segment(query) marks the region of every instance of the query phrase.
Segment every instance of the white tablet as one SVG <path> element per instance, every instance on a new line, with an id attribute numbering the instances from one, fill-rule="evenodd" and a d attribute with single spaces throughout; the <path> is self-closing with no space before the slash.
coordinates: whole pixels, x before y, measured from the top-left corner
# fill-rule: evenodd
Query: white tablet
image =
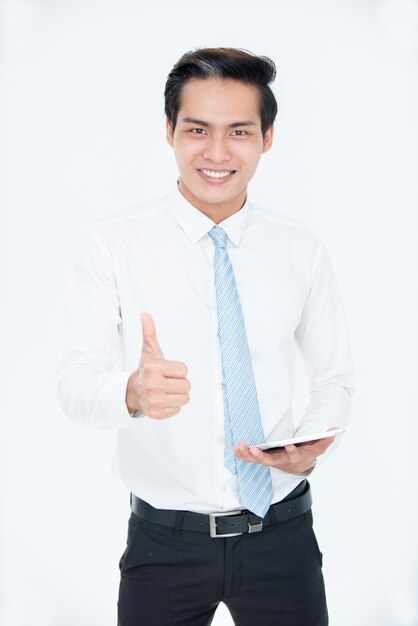
<path id="1" fill-rule="evenodd" d="M 262 450 L 266 450 L 283 447 L 287 445 L 298 445 L 306 443 L 310 443 L 318 440 L 330 437 L 334 437 L 344 432 L 346 428 L 340 428 L 324 432 L 307 435 L 299 436 L 295 437 L 271 442 L 267 442 L 253 446 Z"/>

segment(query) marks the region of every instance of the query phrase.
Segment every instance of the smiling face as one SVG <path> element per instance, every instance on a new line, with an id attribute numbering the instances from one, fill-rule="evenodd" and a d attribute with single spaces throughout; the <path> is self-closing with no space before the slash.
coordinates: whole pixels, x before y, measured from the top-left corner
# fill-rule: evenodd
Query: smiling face
<path id="1" fill-rule="evenodd" d="M 245 202 L 248 183 L 255 172 L 262 153 L 271 148 L 273 135 L 273 127 L 269 128 L 263 138 L 259 105 L 259 93 L 257 87 L 229 79 L 209 78 L 207 79 L 192 79 L 186 82 L 182 89 L 181 102 L 174 132 L 167 118 L 166 126 L 168 143 L 173 147 L 180 175 L 179 184 L 180 191 L 187 200 L 217 224 L 239 210 Z"/>

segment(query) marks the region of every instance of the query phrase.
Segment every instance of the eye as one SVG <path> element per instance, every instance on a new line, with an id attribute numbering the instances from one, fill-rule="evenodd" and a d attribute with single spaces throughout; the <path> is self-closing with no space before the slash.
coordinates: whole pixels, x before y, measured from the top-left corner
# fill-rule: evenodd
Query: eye
<path id="1" fill-rule="evenodd" d="M 247 132 L 244 130 L 239 129 L 235 129 L 233 132 L 234 135 L 235 133 L 235 136 L 243 136 L 247 135 Z"/>
<path id="2" fill-rule="evenodd" d="M 201 135 L 205 133 L 205 130 L 202 128 L 192 128 L 190 132 L 194 134 Z"/>

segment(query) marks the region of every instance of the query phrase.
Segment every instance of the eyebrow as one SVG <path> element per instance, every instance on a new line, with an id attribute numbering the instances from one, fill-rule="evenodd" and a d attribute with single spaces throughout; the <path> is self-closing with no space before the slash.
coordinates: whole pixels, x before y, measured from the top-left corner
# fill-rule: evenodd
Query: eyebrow
<path id="1" fill-rule="evenodd" d="M 209 127 L 212 125 L 207 122 L 194 118 L 190 117 L 186 117 L 181 120 L 185 123 L 192 123 L 201 126 L 205 127 Z M 243 120 L 245 121 L 240 121 L 232 123 L 227 126 L 230 128 L 234 128 L 244 126 L 254 126 L 258 125 L 253 121 L 249 120 Z"/>

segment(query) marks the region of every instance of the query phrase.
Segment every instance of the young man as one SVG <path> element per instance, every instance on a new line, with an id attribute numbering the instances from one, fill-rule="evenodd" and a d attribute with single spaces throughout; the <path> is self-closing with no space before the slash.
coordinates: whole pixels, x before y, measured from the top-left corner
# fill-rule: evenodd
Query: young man
<path id="1" fill-rule="evenodd" d="M 217 48 L 185 53 L 170 73 L 165 88 L 166 133 L 179 167 L 179 181 L 167 196 L 98 221 L 87 233 L 76 256 L 71 301 L 72 327 L 70 344 L 59 367 L 57 385 L 60 402 L 69 418 L 98 427 L 118 429 L 118 446 L 112 468 L 132 495 L 127 547 L 120 561 L 121 576 L 118 607 L 119 626 L 209 625 L 219 602 L 224 601 L 238 626 L 325 626 L 328 621 L 320 551 L 312 529 L 311 496 L 306 477 L 334 440 L 333 436 L 301 447 L 290 446 L 268 453 L 256 449 L 253 444 L 345 426 L 349 414 L 354 377 L 344 313 L 330 261 L 320 239 L 302 224 L 275 211 L 268 211 L 248 202 L 247 187 L 262 154 L 271 148 L 277 105 L 269 85 L 276 75 L 273 61 L 241 50 Z M 311 379 L 311 399 L 296 431 L 291 413 L 295 346 L 301 350 Z"/>

